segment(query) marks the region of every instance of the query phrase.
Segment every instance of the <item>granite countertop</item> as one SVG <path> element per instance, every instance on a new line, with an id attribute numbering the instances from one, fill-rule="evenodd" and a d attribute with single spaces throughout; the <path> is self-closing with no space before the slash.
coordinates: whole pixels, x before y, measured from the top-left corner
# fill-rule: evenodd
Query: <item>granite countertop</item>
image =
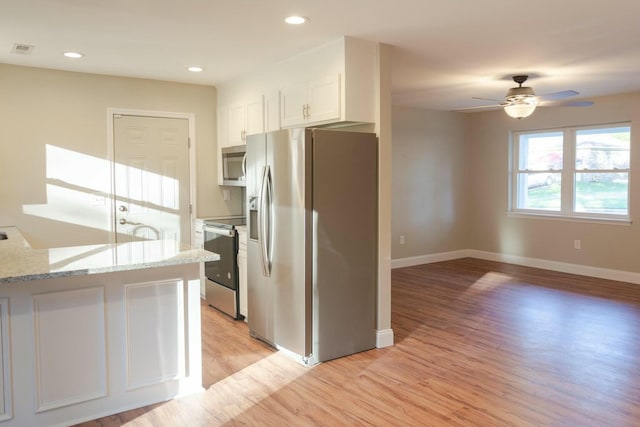
<path id="1" fill-rule="evenodd" d="M 10 283 L 70 276 L 106 273 L 218 260 L 220 255 L 201 249 L 195 249 L 190 246 L 173 241 L 143 241 L 120 244 L 111 244 L 91 245 L 45 249 L 32 249 L 16 227 L 0 227 L 0 231 L 7 234 L 8 239 L 0 241 L 0 283 Z"/>

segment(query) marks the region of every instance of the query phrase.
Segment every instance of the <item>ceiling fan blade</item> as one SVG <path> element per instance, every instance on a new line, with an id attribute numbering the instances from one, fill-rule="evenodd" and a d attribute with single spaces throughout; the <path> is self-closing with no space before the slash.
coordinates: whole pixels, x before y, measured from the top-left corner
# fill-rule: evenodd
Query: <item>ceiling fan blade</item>
<path id="1" fill-rule="evenodd" d="M 559 101 L 555 102 L 546 102 L 543 104 L 541 104 L 541 106 L 550 107 L 588 107 L 593 105 L 595 103 L 592 101 Z"/>
<path id="2" fill-rule="evenodd" d="M 579 92 L 572 90 L 566 90 L 564 91 L 563 91 L 551 93 L 540 95 L 537 97 L 541 100 L 558 100 L 578 95 L 580 93 Z"/>
<path id="3" fill-rule="evenodd" d="M 467 113 L 476 112 L 493 110 L 504 107 L 502 106 L 504 105 L 497 104 L 493 104 L 495 105 L 487 105 L 471 107 L 467 107 L 453 110 L 451 111 L 458 112 L 469 112 Z"/>
<path id="4" fill-rule="evenodd" d="M 500 100 L 488 98 L 478 97 L 472 97 L 472 99 L 484 100 L 491 101 L 499 103 L 503 101 Z"/>

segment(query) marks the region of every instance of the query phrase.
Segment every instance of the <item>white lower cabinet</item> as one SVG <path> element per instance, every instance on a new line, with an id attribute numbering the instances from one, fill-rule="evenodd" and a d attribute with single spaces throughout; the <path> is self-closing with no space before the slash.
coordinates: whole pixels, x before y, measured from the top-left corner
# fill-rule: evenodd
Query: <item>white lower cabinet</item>
<path id="1" fill-rule="evenodd" d="M 239 293 L 240 305 L 239 310 L 241 315 L 248 321 L 247 287 L 247 233 L 245 227 L 238 227 L 239 244 L 239 248 L 237 260 L 239 271 Z"/>

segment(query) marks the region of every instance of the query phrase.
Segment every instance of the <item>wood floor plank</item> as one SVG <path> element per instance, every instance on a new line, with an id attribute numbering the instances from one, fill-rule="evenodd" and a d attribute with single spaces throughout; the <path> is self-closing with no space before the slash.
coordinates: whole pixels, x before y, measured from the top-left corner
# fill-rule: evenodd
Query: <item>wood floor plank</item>
<path id="1" fill-rule="evenodd" d="M 84 426 L 304 426 L 640 426 L 640 285 L 617 282 L 467 258 L 394 270 L 392 274 L 392 325 L 396 342 L 393 347 L 368 351 L 306 368 L 249 336 L 247 326 L 203 305 L 203 379 L 206 392 L 81 424 Z"/>

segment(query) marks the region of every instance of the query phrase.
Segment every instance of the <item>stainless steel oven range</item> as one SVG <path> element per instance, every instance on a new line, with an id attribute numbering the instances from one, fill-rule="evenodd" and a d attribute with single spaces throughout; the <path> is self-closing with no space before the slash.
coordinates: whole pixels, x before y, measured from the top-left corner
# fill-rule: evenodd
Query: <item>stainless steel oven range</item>
<path id="1" fill-rule="evenodd" d="M 219 254 L 221 258 L 217 261 L 205 262 L 204 266 L 206 287 L 206 303 L 211 306 L 229 315 L 236 320 L 244 318 L 239 311 L 239 275 L 237 259 L 238 251 L 238 234 L 235 226 L 245 225 L 246 221 L 244 216 L 234 216 L 230 217 L 213 218 L 204 220 L 204 249 Z"/>

